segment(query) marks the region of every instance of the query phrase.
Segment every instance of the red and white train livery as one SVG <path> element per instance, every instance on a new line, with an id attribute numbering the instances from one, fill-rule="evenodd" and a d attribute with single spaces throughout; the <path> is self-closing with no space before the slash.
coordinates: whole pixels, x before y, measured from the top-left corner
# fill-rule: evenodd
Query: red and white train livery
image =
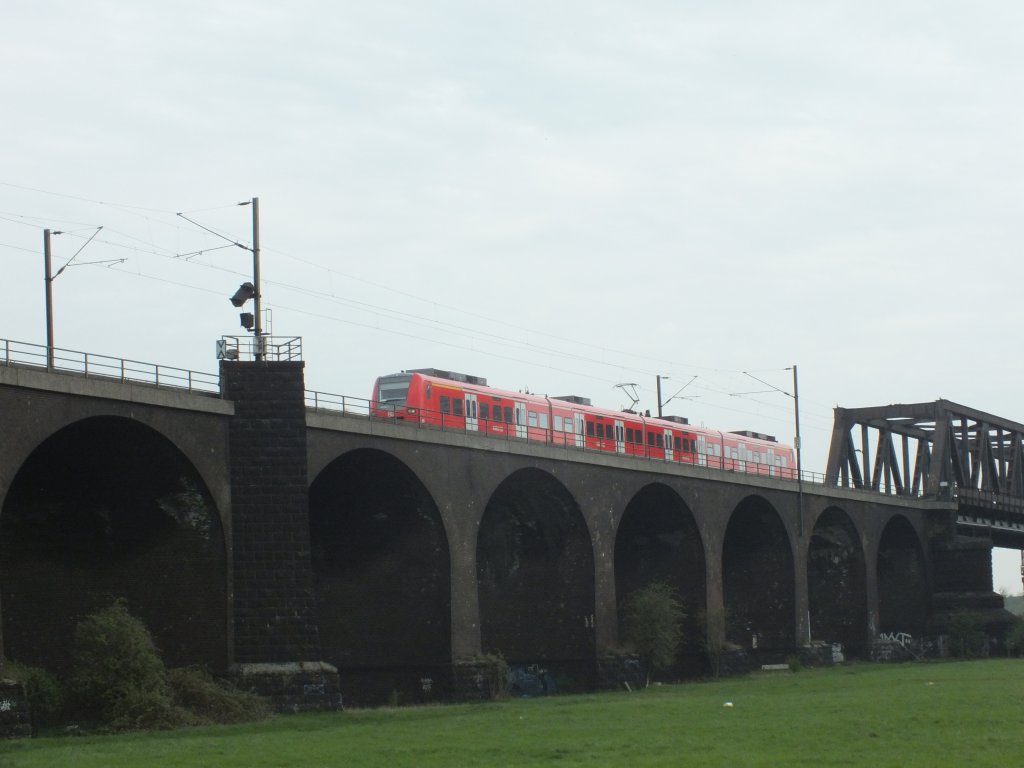
<path id="1" fill-rule="evenodd" d="M 374 384 L 371 407 L 372 416 L 491 435 L 608 452 L 786 478 L 796 478 L 794 448 L 778 443 L 774 437 L 749 431 L 723 432 L 692 425 L 678 417 L 657 418 L 629 411 L 616 411 L 592 406 L 588 399 L 576 396 L 553 397 L 491 388 L 483 378 L 434 369 L 416 369 L 379 377 Z"/>

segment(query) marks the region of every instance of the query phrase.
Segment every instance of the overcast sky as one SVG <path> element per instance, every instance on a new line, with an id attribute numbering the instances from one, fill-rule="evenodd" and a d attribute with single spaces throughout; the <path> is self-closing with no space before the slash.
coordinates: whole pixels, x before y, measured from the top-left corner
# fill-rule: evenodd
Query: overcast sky
<path id="1" fill-rule="evenodd" d="M 493 385 L 556 395 L 579 394 L 610 408 L 631 404 L 618 383 L 637 383 L 641 408 L 655 409 L 655 375 L 669 376 L 663 397 L 692 381 L 666 410 L 719 429 L 750 428 L 793 440 L 792 400 L 781 393 L 735 396 L 764 388 L 742 370 L 792 393 L 791 364 L 799 365 L 805 468 L 823 471 L 835 405 L 854 407 L 946 398 L 1021 422 L 1024 361 L 1013 339 L 1022 322 L 1022 121 L 1024 4 L 1017 2 L 528 2 L 148 2 L 6 0 L 0 30 L 0 338 L 45 343 L 42 228 L 64 230 L 53 242 L 55 270 L 68 261 L 99 225 L 105 227 L 53 284 L 57 346 L 215 372 L 214 340 L 242 331 L 228 297 L 252 272 L 248 253 L 173 215 L 180 212 L 236 241 L 251 243 L 251 213 L 237 202 L 260 197 L 263 288 L 276 336 L 302 336 L 308 388 L 367 398 L 376 375 L 429 365 L 487 377 Z M 1004 552 L 998 585 L 1020 592 L 1019 556 Z"/>

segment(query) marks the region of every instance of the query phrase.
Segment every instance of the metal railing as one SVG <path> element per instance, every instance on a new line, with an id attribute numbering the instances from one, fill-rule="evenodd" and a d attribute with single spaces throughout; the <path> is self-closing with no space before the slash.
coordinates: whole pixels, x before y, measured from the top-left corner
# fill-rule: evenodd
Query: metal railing
<path id="1" fill-rule="evenodd" d="M 262 354 L 264 359 L 274 361 L 302 361 L 302 337 L 259 336 L 243 335 L 245 336 L 223 336 L 218 344 L 218 357 L 231 360 L 254 360 L 258 354 Z"/>
<path id="2" fill-rule="evenodd" d="M 149 385 L 157 387 L 220 395 L 220 375 L 126 359 L 53 347 L 52 353 L 43 345 L 0 339 L 0 365 L 26 367 L 36 369 L 75 374 L 90 378 Z"/>
<path id="3" fill-rule="evenodd" d="M 331 393 L 307 390 L 305 396 L 307 409 L 319 413 L 330 413 L 417 430 L 457 432 L 485 440 L 496 440 L 553 446 L 564 450 L 625 457 L 654 462 L 694 466 L 738 474 L 796 481 L 796 467 L 781 467 L 691 451 L 671 450 L 667 459 L 665 449 L 645 444 L 618 442 L 611 439 L 558 431 L 553 429 L 495 421 L 476 419 L 476 428 L 467 428 L 467 417 L 421 409 L 414 415 L 403 418 L 381 415 L 382 408 L 371 400 Z M 825 474 L 805 470 L 800 473 L 804 484 L 825 485 Z"/>

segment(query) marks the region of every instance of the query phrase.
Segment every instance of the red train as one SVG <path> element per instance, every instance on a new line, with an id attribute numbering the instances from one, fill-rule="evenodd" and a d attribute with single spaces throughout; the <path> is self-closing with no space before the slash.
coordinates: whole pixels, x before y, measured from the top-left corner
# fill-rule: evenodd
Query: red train
<path id="1" fill-rule="evenodd" d="M 592 406 L 589 399 L 576 396 L 553 397 L 495 389 L 487 385 L 486 379 L 435 369 L 416 369 L 379 377 L 374 384 L 371 406 L 372 416 L 499 436 L 698 465 L 787 478 L 796 478 L 794 450 L 770 436 L 749 431 L 723 432 L 695 426 L 678 417 L 657 418 L 629 411 L 615 411 Z"/>

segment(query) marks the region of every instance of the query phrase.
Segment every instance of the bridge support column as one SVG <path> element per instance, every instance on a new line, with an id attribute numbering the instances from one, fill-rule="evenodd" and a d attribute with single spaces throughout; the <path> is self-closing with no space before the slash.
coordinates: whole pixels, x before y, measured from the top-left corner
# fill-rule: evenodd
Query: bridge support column
<path id="1" fill-rule="evenodd" d="M 233 587 L 234 672 L 240 685 L 271 697 L 279 708 L 292 710 L 326 708 L 338 701 L 337 669 L 321 661 L 310 552 L 303 362 L 227 362 L 221 363 L 222 396 L 235 402 L 235 415 L 229 426 Z"/>
<path id="2" fill-rule="evenodd" d="M 794 567 L 794 588 L 795 622 L 796 644 L 798 648 L 809 644 L 812 640 L 813 629 L 810 624 L 807 563 L 808 553 L 808 537 L 801 535 L 795 539 L 796 546 L 793 553 Z"/>
<path id="3" fill-rule="evenodd" d="M 1003 597 L 993 591 L 991 554 L 993 545 L 991 539 L 952 535 L 932 542 L 933 582 L 931 633 L 935 635 L 950 635 L 959 614 L 970 614 L 988 639 L 1002 640 L 1014 618 L 1005 610 Z"/>
<path id="4" fill-rule="evenodd" d="M 474 525 L 459 525 L 460 530 L 451 532 L 452 538 L 449 549 L 451 561 L 451 651 L 453 662 L 481 656 L 481 639 L 476 550 L 477 526 L 473 517 Z M 445 517 L 454 525 L 473 516 L 459 516 L 446 510 Z"/>

